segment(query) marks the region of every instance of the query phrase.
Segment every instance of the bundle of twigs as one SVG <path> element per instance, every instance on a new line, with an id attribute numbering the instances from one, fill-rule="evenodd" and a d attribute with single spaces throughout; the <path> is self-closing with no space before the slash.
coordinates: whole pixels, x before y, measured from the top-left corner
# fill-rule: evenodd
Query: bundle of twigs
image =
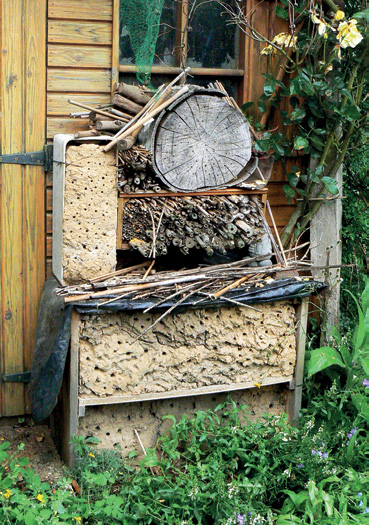
<path id="1" fill-rule="evenodd" d="M 218 196 L 206 196 L 166 197 L 162 199 L 152 198 L 130 198 L 124 205 L 123 209 L 122 232 L 123 242 L 140 251 L 145 258 L 157 255 L 166 255 L 168 246 L 177 246 L 184 255 L 188 255 L 191 249 L 204 249 L 209 257 L 216 251 L 223 254 L 236 248 L 242 249 L 259 239 L 264 233 L 264 226 L 259 207 L 262 205 L 256 196 L 238 195 Z"/>
<path id="2" fill-rule="evenodd" d="M 177 271 L 164 271 L 156 272 L 153 268 L 155 261 L 147 261 L 134 266 L 103 275 L 80 285 L 73 285 L 61 287 L 56 290 L 57 295 L 63 297 L 65 302 L 77 304 L 92 301 L 100 307 L 128 298 L 130 302 L 139 301 L 144 299 L 152 303 L 144 312 L 151 310 L 170 301 L 172 303 L 156 321 L 134 340 L 141 337 L 167 315 L 183 303 L 187 302 L 191 299 L 193 305 L 200 304 L 205 301 L 222 298 L 225 303 L 233 304 L 249 308 L 255 308 L 238 301 L 229 296 L 229 292 L 241 287 L 246 291 L 253 287 L 264 287 L 265 283 L 272 282 L 276 275 L 281 276 L 286 271 L 305 271 L 309 269 L 309 263 L 302 264 L 291 259 L 288 265 L 275 264 L 269 267 L 258 268 L 249 266 L 250 263 L 262 260 L 266 256 L 248 257 L 235 262 Z M 302 279 L 310 280 L 309 276 Z"/>

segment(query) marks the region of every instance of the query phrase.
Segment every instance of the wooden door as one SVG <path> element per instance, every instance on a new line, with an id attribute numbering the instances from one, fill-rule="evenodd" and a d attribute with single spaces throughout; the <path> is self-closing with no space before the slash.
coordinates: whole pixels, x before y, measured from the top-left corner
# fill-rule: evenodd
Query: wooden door
<path id="1" fill-rule="evenodd" d="M 0 164 L 0 343 L 1 375 L 30 371 L 38 307 L 45 274 L 44 209 L 45 178 L 43 167 Z M 42 150 L 45 143 L 46 57 L 46 0 L 0 0 L 1 8 L 0 35 L 2 52 L 0 58 L 1 130 L 1 154 L 9 154 Z M 20 383 L 6 383 L 0 382 L 0 416 L 20 415 L 28 412 L 25 390 L 27 385 Z"/>

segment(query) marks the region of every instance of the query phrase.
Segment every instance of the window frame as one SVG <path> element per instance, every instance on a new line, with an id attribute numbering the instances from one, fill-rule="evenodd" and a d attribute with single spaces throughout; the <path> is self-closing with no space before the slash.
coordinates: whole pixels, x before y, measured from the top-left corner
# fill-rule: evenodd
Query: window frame
<path id="1" fill-rule="evenodd" d="M 194 76 L 209 77 L 210 82 L 216 77 L 220 80 L 223 78 L 233 78 L 239 82 L 238 93 L 238 101 L 241 105 L 244 101 L 245 89 L 245 58 L 246 52 L 245 47 L 246 41 L 244 33 L 240 31 L 238 44 L 239 48 L 238 65 L 238 69 L 206 68 L 190 68 L 189 73 Z M 134 65 L 119 64 L 119 50 L 120 0 L 113 0 L 113 51 L 112 70 L 113 83 L 112 90 L 115 83 L 119 81 L 119 73 L 133 74 L 137 72 L 137 67 Z M 186 23 L 186 18 L 188 11 L 188 0 L 183 0 L 178 4 L 177 13 L 177 29 L 179 29 L 176 39 L 176 47 L 177 63 L 181 63 L 181 36 Z M 183 69 L 178 66 L 169 66 L 153 65 L 150 72 L 154 75 L 158 74 L 172 76 L 178 75 Z M 187 57 L 187 38 L 184 44 L 184 49 L 182 53 Z"/>

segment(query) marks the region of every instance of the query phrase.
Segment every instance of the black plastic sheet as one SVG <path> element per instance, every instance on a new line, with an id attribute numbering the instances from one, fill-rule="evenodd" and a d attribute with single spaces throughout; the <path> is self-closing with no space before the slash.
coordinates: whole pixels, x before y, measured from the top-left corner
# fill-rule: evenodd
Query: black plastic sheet
<path id="1" fill-rule="evenodd" d="M 55 290 L 60 286 L 56 280 L 52 278 L 45 281 L 38 317 L 36 337 L 29 389 L 28 393 L 34 421 L 38 423 L 50 415 L 57 402 L 58 395 L 62 382 L 71 333 L 71 312 L 74 307 L 79 313 L 86 314 L 115 313 L 121 311 L 141 311 L 152 306 L 152 312 L 164 311 L 174 305 L 176 300 L 164 302 L 155 307 L 159 299 L 151 300 L 137 300 L 121 299 L 115 302 L 100 306 L 98 301 L 88 301 L 65 305 L 63 298 L 56 295 Z M 231 305 L 230 299 L 246 305 L 250 304 L 282 301 L 296 299 L 301 299 L 321 291 L 326 286 L 309 278 L 292 277 L 287 279 L 261 280 L 255 285 L 247 285 L 228 292 L 223 296 L 217 299 L 212 299 L 199 295 L 193 295 L 173 310 L 172 314 L 195 308 L 217 308 Z M 107 301 L 105 297 L 101 302 Z"/>
<path id="2" fill-rule="evenodd" d="M 172 313 L 189 309 L 210 307 L 231 306 L 229 299 L 245 304 L 251 304 L 296 299 L 300 299 L 311 295 L 320 291 L 326 285 L 308 278 L 293 277 L 293 278 L 270 280 L 260 280 L 256 286 L 246 285 L 230 291 L 223 296 L 217 299 L 206 298 L 202 295 L 195 294 L 175 308 Z M 150 307 L 152 312 L 166 310 L 175 304 L 178 299 L 170 300 L 155 306 L 159 299 L 130 300 L 129 298 L 123 298 L 108 304 L 100 305 L 98 301 L 89 300 L 77 303 L 74 306 L 79 313 L 93 314 L 123 311 L 123 310 L 142 311 Z M 109 297 L 107 296 L 99 302 L 105 302 Z"/>

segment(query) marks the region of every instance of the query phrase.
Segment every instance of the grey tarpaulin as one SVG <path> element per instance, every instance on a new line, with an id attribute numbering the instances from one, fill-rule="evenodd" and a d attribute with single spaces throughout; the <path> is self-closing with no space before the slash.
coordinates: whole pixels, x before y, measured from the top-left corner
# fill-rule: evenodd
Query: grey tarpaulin
<path id="1" fill-rule="evenodd" d="M 29 397 L 34 420 L 38 422 L 46 418 L 52 411 L 56 404 L 63 377 L 64 368 L 70 340 L 71 322 L 71 312 L 73 307 L 80 313 L 88 314 L 111 313 L 126 310 L 137 311 L 145 309 L 155 304 L 155 300 L 134 300 L 124 299 L 102 306 L 96 301 L 91 300 L 74 304 L 70 304 L 64 309 L 64 300 L 56 295 L 55 289 L 59 286 L 55 278 L 48 279 L 44 286 L 37 324 L 36 339 L 29 391 Z M 324 285 L 309 278 L 292 278 L 278 279 L 271 281 L 260 281 L 257 286 L 240 287 L 215 300 L 206 298 L 203 302 L 193 305 L 204 296 L 192 296 L 188 301 L 181 304 L 174 312 L 178 312 L 191 308 L 217 307 L 231 305 L 225 298 L 234 300 L 240 303 L 251 304 L 296 299 L 308 296 L 320 291 Z M 175 303 L 168 301 L 151 310 L 154 312 L 166 310 Z"/>
<path id="2" fill-rule="evenodd" d="M 55 288 L 59 286 L 55 278 L 49 278 L 44 285 L 40 305 L 36 330 L 36 337 L 28 395 L 35 422 L 39 422 L 49 416 L 56 404 L 63 377 L 64 368 L 69 345 L 71 328 L 71 306 L 65 308 L 63 299 L 55 294 Z"/>

